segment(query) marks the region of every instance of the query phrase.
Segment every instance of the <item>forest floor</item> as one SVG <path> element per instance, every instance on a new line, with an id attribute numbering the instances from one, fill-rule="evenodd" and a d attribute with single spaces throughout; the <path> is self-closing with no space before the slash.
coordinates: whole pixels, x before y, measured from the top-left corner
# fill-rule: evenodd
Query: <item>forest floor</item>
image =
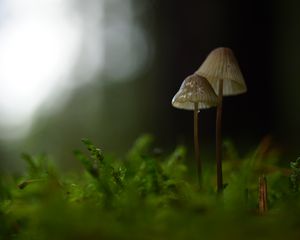
<path id="1" fill-rule="evenodd" d="M 65 172 L 59 171 L 55 165 L 44 156 L 32 156 L 24 154 L 23 158 L 27 164 L 27 172 L 22 176 L 0 175 L 0 239 L 131 239 L 191 239 L 265 239 L 300 239 L 300 206 L 299 189 L 300 177 L 299 160 L 292 161 L 289 166 L 280 166 L 277 150 L 271 148 L 269 138 L 264 139 L 257 148 L 244 156 L 240 156 L 231 142 L 224 142 L 223 175 L 226 183 L 222 194 L 216 193 L 216 178 L 213 166 L 203 171 L 203 181 L 201 189 L 195 175 L 195 169 L 188 165 L 187 152 L 185 146 L 178 146 L 168 155 L 153 149 L 153 138 L 147 134 L 138 139 L 123 159 L 107 156 L 89 140 L 82 140 L 87 150 L 73 152 L 83 167 L 83 171 Z M 259 184 L 259 179 L 267 180 Z"/>

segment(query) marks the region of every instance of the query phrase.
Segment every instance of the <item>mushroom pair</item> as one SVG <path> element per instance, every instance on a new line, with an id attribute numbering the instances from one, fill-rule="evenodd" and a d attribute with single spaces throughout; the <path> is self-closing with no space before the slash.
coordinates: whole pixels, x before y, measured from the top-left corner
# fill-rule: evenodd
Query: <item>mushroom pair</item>
<path id="1" fill-rule="evenodd" d="M 179 90 L 172 100 L 172 105 L 177 108 L 189 110 L 194 110 L 194 139 L 195 157 L 198 168 L 198 175 L 199 181 L 201 184 L 202 172 L 202 163 L 199 154 L 198 131 L 198 110 L 217 106 L 216 129 L 216 154 L 217 176 L 217 188 L 218 192 L 222 192 L 223 188 L 222 165 L 222 151 L 221 147 L 222 137 L 221 133 L 222 113 L 222 102 L 223 96 L 235 95 L 243 93 L 247 91 L 244 79 L 239 68 L 237 61 L 231 49 L 227 48 L 217 48 L 210 53 L 197 71 L 193 74 L 184 80 Z"/>

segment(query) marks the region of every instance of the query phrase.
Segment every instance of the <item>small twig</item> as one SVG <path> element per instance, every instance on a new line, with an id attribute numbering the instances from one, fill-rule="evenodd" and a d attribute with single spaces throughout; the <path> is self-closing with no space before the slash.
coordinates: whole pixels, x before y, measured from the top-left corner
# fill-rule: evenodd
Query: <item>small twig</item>
<path id="1" fill-rule="evenodd" d="M 267 180 L 265 176 L 263 175 L 264 176 L 260 176 L 259 179 L 259 212 L 262 216 L 264 214 L 268 211 L 267 200 Z"/>
<path id="2" fill-rule="evenodd" d="M 45 179 L 28 179 L 23 181 L 17 185 L 19 189 L 23 189 L 28 185 L 35 182 L 39 182 L 46 181 Z"/>

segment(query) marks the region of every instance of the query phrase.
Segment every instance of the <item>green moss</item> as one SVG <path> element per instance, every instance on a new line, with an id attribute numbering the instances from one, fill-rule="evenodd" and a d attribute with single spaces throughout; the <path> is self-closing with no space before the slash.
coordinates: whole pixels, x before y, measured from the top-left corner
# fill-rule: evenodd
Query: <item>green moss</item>
<path id="1" fill-rule="evenodd" d="M 226 142 L 225 147 L 224 175 L 227 185 L 222 196 L 216 195 L 214 170 L 206 169 L 204 176 L 204 186 L 200 191 L 192 169 L 188 169 L 186 150 L 184 146 L 178 146 L 170 154 L 157 153 L 152 147 L 153 137 L 146 135 L 138 139 L 123 160 L 107 156 L 87 138 L 83 142 L 88 151 L 88 155 L 76 150 L 74 155 L 82 164 L 85 172 L 60 173 L 46 156 L 38 156 L 22 155 L 27 164 L 27 172 L 20 178 L 2 175 L 0 179 L 0 239 L 219 239 L 295 239 L 299 234 L 298 226 L 300 209 L 298 194 L 299 182 L 299 174 L 298 161 L 291 163 L 291 175 L 284 174 L 277 165 L 278 157 L 273 151 L 262 151 L 264 143 L 260 144 L 257 149 L 241 158 L 231 142 Z M 264 173 L 268 178 L 269 212 L 262 217 L 257 213 L 258 197 L 257 189 L 258 177 Z"/>

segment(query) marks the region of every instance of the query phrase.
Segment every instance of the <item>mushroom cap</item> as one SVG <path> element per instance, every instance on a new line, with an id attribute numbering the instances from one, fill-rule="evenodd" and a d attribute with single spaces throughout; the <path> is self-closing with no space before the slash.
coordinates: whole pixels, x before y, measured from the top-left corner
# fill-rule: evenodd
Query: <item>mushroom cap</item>
<path id="1" fill-rule="evenodd" d="M 235 95 L 243 93 L 247 91 L 247 88 L 243 76 L 241 72 L 237 61 L 232 50 L 229 48 L 220 47 L 213 50 L 207 57 L 200 67 L 195 73 L 204 77 L 208 79 L 208 80 L 212 86 L 216 93 L 218 93 L 218 81 L 223 79 L 223 95 Z"/>
<path id="2" fill-rule="evenodd" d="M 194 110 L 194 103 L 198 103 L 198 109 L 203 109 L 212 107 L 217 105 L 218 101 L 217 96 L 206 78 L 198 75 L 194 74 L 187 77 L 183 82 L 179 90 L 173 98 L 172 101 L 172 105 L 177 108 L 182 109 L 190 110 Z"/>

